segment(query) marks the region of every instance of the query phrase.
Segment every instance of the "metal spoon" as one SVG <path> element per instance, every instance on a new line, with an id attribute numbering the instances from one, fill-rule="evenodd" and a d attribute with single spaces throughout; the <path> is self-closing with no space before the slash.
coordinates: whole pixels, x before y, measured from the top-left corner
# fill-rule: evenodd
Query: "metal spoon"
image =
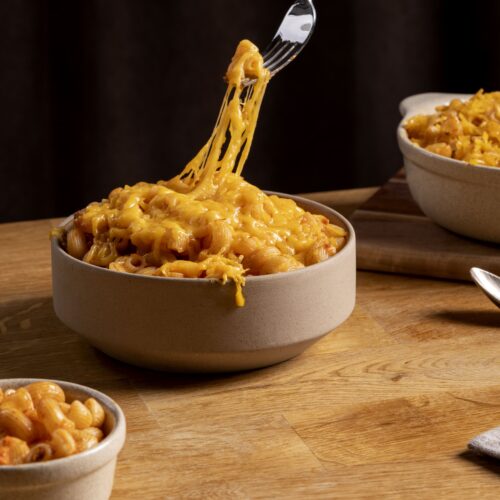
<path id="1" fill-rule="evenodd" d="M 492 302 L 500 308 L 500 277 L 494 274 L 477 267 L 472 267 L 470 271 L 471 276 L 475 282 L 479 287 Z"/>

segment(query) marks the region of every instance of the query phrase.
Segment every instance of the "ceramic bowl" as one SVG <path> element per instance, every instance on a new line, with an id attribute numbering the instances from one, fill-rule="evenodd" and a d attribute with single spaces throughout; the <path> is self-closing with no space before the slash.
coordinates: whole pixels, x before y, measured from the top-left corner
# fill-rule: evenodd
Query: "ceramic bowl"
<path id="1" fill-rule="evenodd" d="M 8 466 L 0 466 L 0 499 L 5 500 L 104 500 L 110 497 L 113 484 L 117 456 L 124 444 L 126 432 L 125 416 L 119 406 L 110 398 L 98 391 L 78 384 L 55 380 L 64 390 L 67 400 L 94 398 L 102 405 L 106 413 L 105 430 L 106 436 L 99 444 L 89 450 L 64 458 L 37 463 Z M 0 379 L 0 387 L 4 389 L 24 386 L 42 379 L 17 379 Z"/>
<path id="2" fill-rule="evenodd" d="M 406 120 L 414 115 L 433 113 L 436 105 L 447 104 L 454 98 L 467 99 L 472 95 L 435 93 L 427 93 L 413 96 L 401 101 L 400 108 L 403 118 L 398 127 L 397 136 L 400 149 L 403 155 L 407 179 L 412 196 L 426 215 L 441 226 L 459 234 L 485 241 L 500 243 L 500 226 L 498 219 L 500 212 L 500 168 L 471 165 L 463 161 L 448 158 L 428 151 L 412 143 L 409 139 L 403 125 Z"/>
<path id="3" fill-rule="evenodd" d="M 248 277 L 244 289 L 245 307 L 235 307 L 235 288 L 233 282 L 222 285 L 216 281 L 204 279 L 166 278 L 121 273 L 87 264 L 70 256 L 61 248 L 56 239 L 52 239 L 52 270 L 54 309 L 61 321 L 88 340 L 94 346 L 113 357 L 132 364 L 162 370 L 197 372 L 218 372 L 244 370 L 262 367 L 292 358 L 339 325 L 351 314 L 355 301 L 355 238 L 353 228 L 347 220 L 335 211 L 318 203 L 294 196 L 279 194 L 294 200 L 307 210 L 324 215 L 348 231 L 348 242 L 336 255 L 322 262 L 296 271 L 262 276 Z"/>

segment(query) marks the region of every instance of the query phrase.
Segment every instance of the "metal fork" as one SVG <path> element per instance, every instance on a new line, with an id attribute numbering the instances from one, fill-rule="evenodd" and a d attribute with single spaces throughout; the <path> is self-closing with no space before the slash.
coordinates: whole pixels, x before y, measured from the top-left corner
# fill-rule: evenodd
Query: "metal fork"
<path id="1" fill-rule="evenodd" d="M 262 53 L 265 66 L 273 76 L 291 62 L 300 52 L 308 42 L 313 32 L 316 22 L 316 12 L 312 0 L 296 0 L 288 10 L 271 42 Z M 245 86 L 255 82 L 249 79 L 244 82 Z"/>
<path id="2" fill-rule="evenodd" d="M 308 42 L 313 32 L 316 22 L 316 12 L 312 0 L 296 0 L 284 16 L 283 20 L 271 42 L 263 53 L 264 64 L 273 76 L 291 62 L 300 52 Z"/>

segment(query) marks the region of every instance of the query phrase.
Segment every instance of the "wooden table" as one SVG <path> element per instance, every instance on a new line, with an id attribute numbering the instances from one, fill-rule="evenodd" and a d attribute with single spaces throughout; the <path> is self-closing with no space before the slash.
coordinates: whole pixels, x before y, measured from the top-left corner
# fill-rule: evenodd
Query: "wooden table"
<path id="1" fill-rule="evenodd" d="M 214 498 L 499 498 L 499 462 L 476 458 L 465 450 L 469 438 L 500 423 L 500 313 L 472 284 L 359 272 L 357 305 L 350 319 L 298 358 L 267 369 L 221 376 L 191 376 L 164 374 L 127 366 L 98 352 L 60 323 L 52 310 L 48 232 L 52 223 L 48 220 L 0 225 L 0 376 L 65 379 L 92 386 L 109 393 L 124 409 L 128 423 L 127 443 L 119 459 L 113 499 Z M 316 194 L 314 197 L 347 212 L 374 190 Z"/>

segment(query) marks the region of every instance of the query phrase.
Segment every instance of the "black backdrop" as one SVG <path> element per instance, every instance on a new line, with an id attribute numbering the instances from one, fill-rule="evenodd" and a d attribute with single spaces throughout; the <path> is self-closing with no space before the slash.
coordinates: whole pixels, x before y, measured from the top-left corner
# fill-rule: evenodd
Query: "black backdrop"
<path id="1" fill-rule="evenodd" d="M 0 13 L 0 221 L 64 215 L 106 195 L 113 186 L 170 177 L 177 173 L 209 137 L 224 91 L 223 74 L 237 42 L 246 36 L 262 47 L 269 41 L 291 0 L 1 0 Z M 310 43 L 297 60 L 272 81 L 265 98 L 252 153 L 244 173 L 246 178 L 263 188 L 292 192 L 335 189 L 380 184 L 401 164 L 394 137 L 399 118 L 397 104 L 406 95 L 430 90 L 472 92 L 481 87 L 491 90 L 500 87 L 498 62 L 500 2 L 436 0 L 317 0 L 318 27 Z"/>

